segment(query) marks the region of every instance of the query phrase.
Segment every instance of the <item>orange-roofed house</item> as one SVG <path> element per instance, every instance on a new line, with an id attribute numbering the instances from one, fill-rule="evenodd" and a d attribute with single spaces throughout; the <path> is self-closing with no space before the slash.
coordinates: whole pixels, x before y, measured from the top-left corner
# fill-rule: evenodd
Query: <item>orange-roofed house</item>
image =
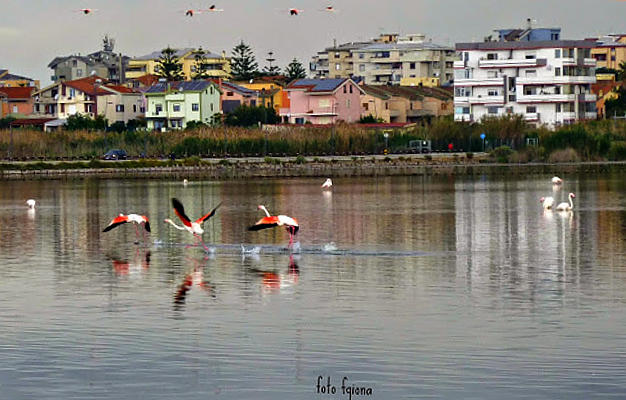
<path id="1" fill-rule="evenodd" d="M 136 119 L 144 116 L 145 110 L 141 93 L 129 87 L 110 84 L 104 79 L 97 76 L 91 76 L 85 78 L 55 83 L 34 93 L 34 114 L 43 117 L 53 117 L 59 119 L 67 119 L 70 115 L 83 114 L 93 118 L 97 116 L 104 116 L 110 124 L 120 121 L 125 123 L 132 119 Z"/>
<path id="2" fill-rule="evenodd" d="M 2 109 L 0 112 L 0 117 L 4 117 L 9 115 L 14 116 L 23 116 L 33 114 L 33 99 L 31 95 L 35 89 L 34 87 L 0 87 L 0 96 L 4 95 L 2 103 Z"/>
<path id="3" fill-rule="evenodd" d="M 597 95 L 596 108 L 599 119 L 603 119 L 607 118 L 606 113 L 606 101 L 617 98 L 619 96 L 615 90 L 621 86 L 621 82 L 609 81 L 602 81 L 591 86 L 591 92 Z"/>
<path id="4" fill-rule="evenodd" d="M 28 86 L 38 88 L 39 86 L 39 81 L 26 77 L 10 73 L 8 69 L 0 69 L 0 87 L 26 87 Z"/>

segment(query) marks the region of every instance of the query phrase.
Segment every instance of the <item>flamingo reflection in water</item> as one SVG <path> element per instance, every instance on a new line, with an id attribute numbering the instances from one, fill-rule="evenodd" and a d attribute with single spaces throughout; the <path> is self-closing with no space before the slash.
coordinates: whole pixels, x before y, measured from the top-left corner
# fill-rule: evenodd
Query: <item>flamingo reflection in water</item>
<path id="1" fill-rule="evenodd" d="M 283 289 L 295 286 L 298 283 L 300 271 L 299 267 L 294 258 L 294 254 L 290 254 L 288 267 L 286 272 L 281 272 L 257 269 L 252 267 L 251 270 L 253 272 L 261 279 L 262 291 L 266 293 L 278 292 Z"/>
<path id="2" fill-rule="evenodd" d="M 204 279 L 203 267 L 198 260 L 192 260 L 195 265 L 193 269 L 185 275 L 174 296 L 174 306 L 175 310 L 180 310 L 185 304 L 190 291 L 194 287 L 198 287 L 214 298 L 215 298 L 214 286 L 209 282 Z"/>
<path id="3" fill-rule="evenodd" d="M 140 253 L 139 249 L 137 249 L 134 257 L 132 262 L 124 260 L 119 260 L 113 259 L 112 261 L 113 269 L 116 275 L 121 276 L 136 276 L 148 270 L 150 266 L 150 261 L 151 255 L 150 251 L 145 251 Z"/>

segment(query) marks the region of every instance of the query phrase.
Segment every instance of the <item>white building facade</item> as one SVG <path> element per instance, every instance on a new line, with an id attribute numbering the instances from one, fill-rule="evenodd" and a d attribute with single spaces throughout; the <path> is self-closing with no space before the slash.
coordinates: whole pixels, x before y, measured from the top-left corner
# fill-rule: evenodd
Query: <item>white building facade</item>
<path id="1" fill-rule="evenodd" d="M 591 56 L 591 50 L 596 44 L 592 41 L 568 40 L 553 40 L 549 41 L 457 43 L 456 48 L 462 60 L 454 62 L 455 112 L 455 121 L 479 121 L 485 117 L 495 117 L 520 113 L 529 124 L 548 126 L 552 128 L 573 123 L 580 120 L 595 119 L 597 115 L 595 108 L 596 96 L 591 93 L 591 85 L 596 82 L 595 72 L 596 62 Z"/>

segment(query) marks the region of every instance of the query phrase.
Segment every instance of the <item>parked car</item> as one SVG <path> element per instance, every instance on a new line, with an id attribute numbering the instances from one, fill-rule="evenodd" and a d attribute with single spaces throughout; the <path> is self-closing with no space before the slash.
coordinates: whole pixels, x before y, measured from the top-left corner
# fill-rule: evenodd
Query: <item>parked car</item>
<path id="1" fill-rule="evenodd" d="M 109 150 L 103 157 L 104 160 L 123 160 L 127 159 L 127 154 L 124 150 L 118 149 L 112 149 L 114 150 Z"/>

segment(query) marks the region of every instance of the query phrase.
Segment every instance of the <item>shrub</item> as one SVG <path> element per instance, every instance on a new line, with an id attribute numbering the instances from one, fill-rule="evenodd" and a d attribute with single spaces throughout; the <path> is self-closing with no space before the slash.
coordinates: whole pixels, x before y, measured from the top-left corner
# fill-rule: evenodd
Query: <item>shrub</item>
<path id="1" fill-rule="evenodd" d="M 509 161 L 509 158 L 513 152 L 511 148 L 508 146 L 500 146 L 493 150 L 492 150 L 491 154 L 498 162 L 505 163 Z"/>
<path id="2" fill-rule="evenodd" d="M 305 157 L 301 155 L 298 155 L 296 158 L 295 162 L 298 164 L 305 164 L 307 162 Z"/>
<path id="3" fill-rule="evenodd" d="M 466 158 L 469 159 L 473 159 L 474 154 L 471 152 L 467 152 L 466 154 Z"/>
<path id="4" fill-rule="evenodd" d="M 626 142 L 622 141 L 618 141 L 620 142 L 615 142 L 611 143 L 610 150 L 609 148 L 608 158 L 613 161 L 621 161 L 626 160 Z"/>
<path id="5" fill-rule="evenodd" d="M 577 162 L 581 160 L 577 152 L 572 148 L 568 148 L 563 150 L 558 150 L 551 153 L 548 158 L 548 162 L 554 163 L 573 162 Z"/>

